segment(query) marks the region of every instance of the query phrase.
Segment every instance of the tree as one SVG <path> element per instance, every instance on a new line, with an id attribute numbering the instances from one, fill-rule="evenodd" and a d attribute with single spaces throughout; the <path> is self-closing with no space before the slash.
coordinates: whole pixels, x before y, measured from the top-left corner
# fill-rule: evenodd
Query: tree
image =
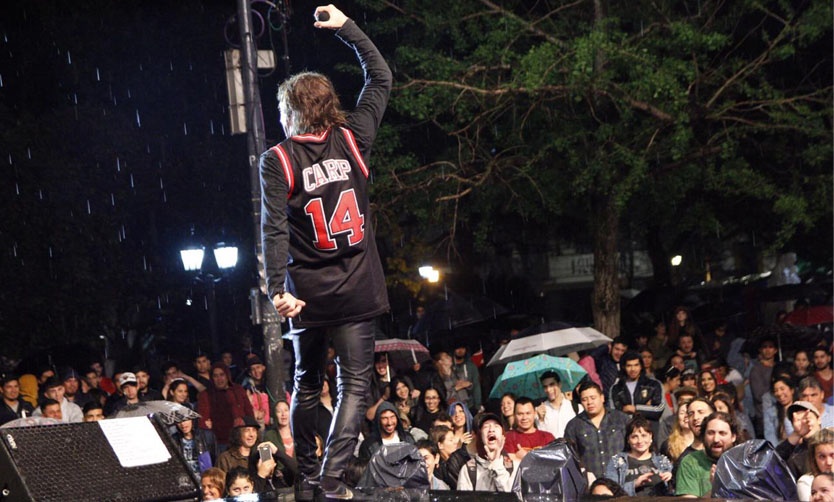
<path id="1" fill-rule="evenodd" d="M 831 4 L 825 1 L 779 2 L 663 1 L 659 2 L 511 1 L 470 0 L 445 4 L 421 1 L 369 0 L 361 3 L 379 17 L 371 25 L 381 46 L 395 48 L 387 53 L 397 78 L 388 130 L 382 132 L 374 161 L 381 224 L 399 228 L 403 214 L 414 214 L 420 223 L 408 228 L 447 228 L 435 241 L 453 258 L 467 245 L 487 261 L 506 220 L 523 224 L 526 231 L 590 242 L 595 258 L 593 306 L 595 325 L 610 336 L 619 334 L 618 256 L 624 215 L 633 220 L 631 233 L 660 244 L 681 241 L 687 234 L 754 232 L 776 250 L 801 233 L 819 231 L 819 222 L 830 221 L 831 179 Z"/>

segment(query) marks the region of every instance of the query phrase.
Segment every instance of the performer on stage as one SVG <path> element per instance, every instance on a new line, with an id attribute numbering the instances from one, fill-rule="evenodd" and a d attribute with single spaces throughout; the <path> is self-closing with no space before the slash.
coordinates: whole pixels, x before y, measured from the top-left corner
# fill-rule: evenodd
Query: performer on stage
<path id="1" fill-rule="evenodd" d="M 389 310 L 384 276 L 373 233 L 368 195 L 368 157 L 390 95 L 393 75 L 376 47 L 355 23 L 333 5 L 317 7 L 315 27 L 336 30 L 336 36 L 355 51 L 366 79 L 356 107 L 350 114 L 342 110 L 333 85 L 325 75 L 307 72 L 292 76 L 279 86 L 278 98 L 281 121 L 287 139 L 263 153 L 259 162 L 262 188 L 262 234 L 268 293 L 279 314 L 290 319 L 295 331 L 293 341 L 296 360 L 292 409 L 292 423 L 300 474 L 295 491 L 297 500 L 311 500 L 319 475 L 321 488 L 327 498 L 352 499 L 352 492 L 340 479 L 354 450 L 365 412 L 374 351 L 373 318 Z M 339 397 L 321 466 L 316 462 L 316 412 L 324 379 L 328 342 L 335 348 L 339 368 L 337 383 Z"/>

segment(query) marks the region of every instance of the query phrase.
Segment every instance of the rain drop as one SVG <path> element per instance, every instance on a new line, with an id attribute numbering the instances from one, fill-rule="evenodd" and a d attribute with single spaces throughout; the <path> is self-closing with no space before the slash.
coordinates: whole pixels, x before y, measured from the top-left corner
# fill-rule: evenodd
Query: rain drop
<path id="1" fill-rule="evenodd" d="M 135 188 L 134 182 L 134 178 L 132 172 L 130 175 L 130 184 L 131 188 Z"/>
<path id="2" fill-rule="evenodd" d="M 125 240 L 126 238 L 126 230 L 124 224 L 122 224 L 121 229 L 122 235 Z"/>
<path id="3" fill-rule="evenodd" d="M 184 135 L 186 135 L 187 137 L 188 133 L 187 124 L 185 123 L 183 123 L 183 127 Z"/>
<path id="4" fill-rule="evenodd" d="M 73 102 L 76 106 L 78 103 L 77 93 L 73 93 Z"/>
<path id="5" fill-rule="evenodd" d="M 169 65 L 170 71 L 174 72 L 173 71 L 174 69 L 173 66 L 173 62 L 171 61 L 169 61 Z"/>
<path id="6" fill-rule="evenodd" d="M 13 255 L 16 259 L 17 255 L 18 257 L 17 252 L 17 243 L 15 242 L 13 246 Z"/>
<path id="7" fill-rule="evenodd" d="M 0 76 L 0 88 L 3 87 L 3 81 L 1 73 Z"/>
<path id="8" fill-rule="evenodd" d="M 144 255 L 143 258 L 143 267 L 146 272 L 148 270 L 148 266 L 146 257 Z"/>
<path id="9" fill-rule="evenodd" d="M 87 210 L 88 214 L 91 214 L 91 205 L 89 199 L 87 201 Z"/>
<path id="10" fill-rule="evenodd" d="M 17 182 L 15 183 L 16 195 L 20 195 L 20 192 L 19 185 Z"/>
<path id="11" fill-rule="evenodd" d="M 143 65 L 141 62 L 139 66 L 140 71 L 143 71 Z"/>
<path id="12" fill-rule="evenodd" d="M 161 189 L 165 190 L 164 189 L 164 184 L 162 179 L 161 176 L 159 180 L 160 188 Z"/>
<path id="13" fill-rule="evenodd" d="M 43 192 L 43 190 L 41 189 L 39 189 L 39 199 L 42 200 L 44 199 Z"/>
<path id="14" fill-rule="evenodd" d="M 96 81 L 100 81 L 101 80 L 100 76 L 100 72 L 98 66 L 96 69 Z"/>
<path id="15" fill-rule="evenodd" d="M 132 97 L 132 93 L 129 87 L 127 90 L 127 95 L 128 99 L 131 99 Z"/>
<path id="16" fill-rule="evenodd" d="M 214 124 L 213 120 L 210 120 L 210 132 L 213 136 L 215 134 L 214 129 Z"/>
<path id="17" fill-rule="evenodd" d="M 48 254 L 50 259 L 53 258 L 53 251 L 51 246 L 49 246 L 48 249 Z"/>
<path id="18" fill-rule="evenodd" d="M 117 172 L 120 172 L 121 168 L 120 159 L 121 158 L 117 157 L 116 168 L 117 166 Z"/>
<path id="19" fill-rule="evenodd" d="M 161 304 L 161 298 L 162 297 L 158 296 L 158 309 L 160 310 L 162 309 Z"/>
<path id="20" fill-rule="evenodd" d="M 72 63 L 71 55 L 70 51 L 67 51 L 67 61 L 70 66 Z"/>
<path id="21" fill-rule="evenodd" d="M 136 118 L 137 126 L 141 128 L 141 121 L 138 109 L 136 111 Z"/>
<path id="22" fill-rule="evenodd" d="M 147 144 L 146 147 L 146 153 L 150 154 L 151 153 L 151 149 L 150 144 Z"/>
<path id="23" fill-rule="evenodd" d="M 30 161 L 32 158 L 31 152 L 31 148 L 29 147 L 27 147 L 27 156 Z"/>
<path id="24" fill-rule="evenodd" d="M 9 163 L 9 165 L 13 165 L 12 155 L 10 152 L 8 157 Z"/>
<path id="25" fill-rule="evenodd" d="M 167 204 L 167 194 L 164 190 L 163 192 L 163 202 L 166 202 Z"/>
<path id="26" fill-rule="evenodd" d="M 114 208 L 115 206 L 115 200 L 114 195 L 115 194 L 111 193 L 111 204 Z"/>

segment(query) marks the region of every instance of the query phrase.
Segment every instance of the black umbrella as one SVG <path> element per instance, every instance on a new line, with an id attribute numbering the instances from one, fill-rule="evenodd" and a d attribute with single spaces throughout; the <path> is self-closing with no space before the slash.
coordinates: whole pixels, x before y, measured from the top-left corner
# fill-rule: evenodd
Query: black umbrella
<path id="1" fill-rule="evenodd" d="M 754 329 L 751 336 L 743 345 L 741 351 L 754 356 L 758 353 L 758 349 L 763 339 L 776 340 L 779 353 L 781 359 L 782 350 L 791 351 L 816 346 L 824 335 L 816 329 L 785 324 L 771 324 L 773 325 L 762 326 Z"/>
<path id="2" fill-rule="evenodd" d="M 425 313 L 415 326 L 412 335 L 427 335 L 444 331 L 452 331 L 458 328 L 497 318 L 507 312 L 506 308 L 494 301 L 484 296 L 464 296 L 446 289 L 444 293 L 444 298 L 436 301 L 427 308 Z"/>

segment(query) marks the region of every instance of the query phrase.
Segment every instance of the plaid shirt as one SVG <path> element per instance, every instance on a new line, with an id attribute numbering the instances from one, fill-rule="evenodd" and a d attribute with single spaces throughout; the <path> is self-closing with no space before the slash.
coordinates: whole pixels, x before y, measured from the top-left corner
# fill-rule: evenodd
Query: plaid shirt
<path id="1" fill-rule="evenodd" d="M 605 414 L 600 424 L 599 429 L 594 425 L 586 412 L 581 413 L 568 422 L 565 431 L 565 438 L 573 442 L 577 452 L 586 469 L 594 474 L 598 478 L 604 477 L 607 464 L 615 454 L 623 451 L 625 444 L 625 428 L 629 419 L 628 415 L 618 410 L 605 409 Z"/>

